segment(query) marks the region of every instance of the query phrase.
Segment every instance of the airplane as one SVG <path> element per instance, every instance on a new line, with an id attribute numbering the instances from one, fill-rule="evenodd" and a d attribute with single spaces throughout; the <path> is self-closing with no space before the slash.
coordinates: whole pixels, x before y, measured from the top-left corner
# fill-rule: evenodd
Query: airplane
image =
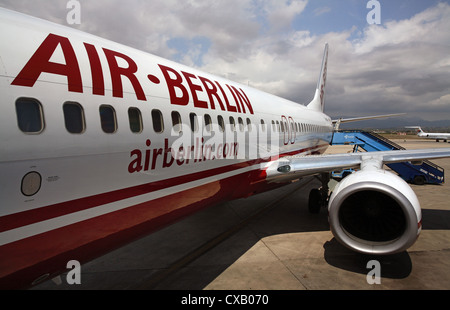
<path id="1" fill-rule="evenodd" d="M 438 142 L 441 140 L 443 140 L 443 142 L 448 142 L 446 141 L 450 140 L 450 133 L 427 133 L 422 130 L 420 126 L 408 126 L 404 128 L 408 128 L 417 129 L 417 136 L 421 137 L 422 138 L 435 139 L 437 143 Z"/>
<path id="2" fill-rule="evenodd" d="M 383 170 L 383 163 L 450 157 L 450 148 L 327 155 L 323 154 L 329 146 L 333 135 L 333 120 L 324 113 L 324 98 L 327 74 L 328 48 L 326 44 L 314 97 L 310 103 L 304 105 L 277 97 L 235 82 L 67 27 L 5 9 L 0 9 L 0 89 L 2 96 L 0 124 L 0 289 L 28 288 L 66 272 L 66 264 L 73 259 L 83 263 L 164 227 L 201 209 L 224 201 L 246 197 L 282 186 L 307 176 L 319 176 L 323 186 L 310 192 L 311 210 L 328 208 L 330 227 L 337 241 L 357 252 L 384 255 L 405 251 L 416 241 L 421 230 L 421 213 L 419 201 L 410 186 L 398 176 Z M 357 172 L 345 177 L 330 195 L 327 190 L 330 172 L 341 168 L 358 168 Z"/>

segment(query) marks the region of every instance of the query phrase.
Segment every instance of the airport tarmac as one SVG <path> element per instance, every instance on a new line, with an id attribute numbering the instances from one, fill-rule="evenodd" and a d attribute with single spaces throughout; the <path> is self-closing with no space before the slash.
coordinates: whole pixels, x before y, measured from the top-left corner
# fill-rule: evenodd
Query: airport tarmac
<path id="1" fill-rule="evenodd" d="M 329 228 L 326 209 L 315 215 L 307 211 L 307 199 L 310 189 L 320 186 L 316 178 L 307 178 L 282 188 L 245 199 L 228 202 L 205 209 L 175 224 L 81 266 L 81 285 L 68 285 L 65 273 L 61 277 L 61 285 L 48 281 L 33 288 L 39 290 L 104 290 L 113 289 L 128 290 L 132 289 L 155 290 L 431 290 L 450 290 L 450 181 L 442 185 L 411 185 L 420 200 L 423 212 L 423 230 L 416 244 L 407 251 L 399 254 L 383 257 L 363 255 L 348 250 L 335 240 Z M 393 140 L 408 149 L 450 147 L 450 144 L 424 140 L 400 140 Z M 366 266 L 371 259 L 380 262 L 381 284 L 368 284 L 367 274 L 373 269 Z M 340 153 L 350 151 L 350 146 L 332 146 L 327 153 Z M 450 158 L 432 161 L 450 172 Z"/>

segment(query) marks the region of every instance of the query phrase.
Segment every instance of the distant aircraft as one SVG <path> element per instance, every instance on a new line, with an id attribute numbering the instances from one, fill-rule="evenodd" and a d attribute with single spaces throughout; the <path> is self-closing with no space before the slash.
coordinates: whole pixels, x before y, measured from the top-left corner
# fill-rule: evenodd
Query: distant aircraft
<path id="1" fill-rule="evenodd" d="M 148 234 L 208 206 L 228 200 L 246 197 L 284 185 L 306 176 L 320 175 L 323 188 L 310 191 L 310 209 L 328 205 L 330 227 L 337 240 L 354 251 L 381 255 L 404 251 L 415 242 L 421 230 L 422 217 L 419 202 L 411 187 L 398 176 L 383 170 L 384 163 L 450 157 L 450 148 L 328 155 L 322 155 L 332 140 L 333 120 L 323 112 L 328 58 L 328 44 L 325 49 L 314 99 L 306 106 L 109 41 L 83 32 L 0 8 L 0 283 L 0 288 L 19 288 L 31 286 L 64 272 L 69 261 L 76 260 L 83 263 Z M 357 172 L 345 178 L 329 197 L 327 187 L 331 171 L 343 168 L 359 168 Z"/>
<path id="2" fill-rule="evenodd" d="M 418 136 L 423 138 L 434 139 L 438 142 L 441 140 L 443 140 L 443 142 L 448 142 L 446 141 L 450 140 L 450 133 L 427 133 L 422 130 L 420 126 L 408 126 L 404 128 L 408 128 L 417 129 L 417 131 L 416 131 Z"/>

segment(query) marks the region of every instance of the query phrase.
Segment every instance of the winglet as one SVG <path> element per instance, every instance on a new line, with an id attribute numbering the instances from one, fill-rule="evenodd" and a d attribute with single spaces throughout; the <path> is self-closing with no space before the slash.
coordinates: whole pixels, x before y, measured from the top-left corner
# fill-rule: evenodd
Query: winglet
<path id="1" fill-rule="evenodd" d="M 326 43 L 322 62 L 322 65 L 317 86 L 313 100 L 307 105 L 308 108 L 314 110 L 318 111 L 323 112 L 324 106 L 324 102 L 325 88 L 327 76 L 328 51 L 328 43 Z"/>

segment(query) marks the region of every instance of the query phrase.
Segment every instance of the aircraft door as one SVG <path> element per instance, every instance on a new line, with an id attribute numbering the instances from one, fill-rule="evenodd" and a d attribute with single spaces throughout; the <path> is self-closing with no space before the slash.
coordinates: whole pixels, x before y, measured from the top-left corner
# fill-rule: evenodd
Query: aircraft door
<path id="1" fill-rule="evenodd" d="M 292 117 L 287 117 L 283 115 L 282 117 L 281 115 L 281 126 L 284 136 L 284 145 L 293 144 L 295 143 L 296 134 L 295 129 L 295 125 L 294 121 Z"/>
<path id="2" fill-rule="evenodd" d="M 292 117 L 289 116 L 288 121 L 289 119 L 289 129 L 290 143 L 293 144 L 295 143 L 296 137 L 295 123 Z"/>

